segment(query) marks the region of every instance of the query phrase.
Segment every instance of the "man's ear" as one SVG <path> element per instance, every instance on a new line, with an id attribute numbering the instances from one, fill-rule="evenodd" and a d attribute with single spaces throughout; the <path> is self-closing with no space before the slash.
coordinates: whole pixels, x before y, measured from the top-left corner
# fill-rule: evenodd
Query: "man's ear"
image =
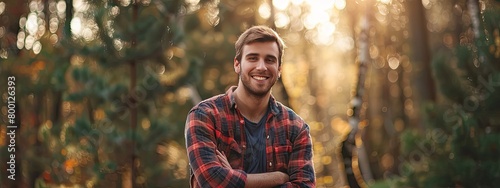
<path id="1" fill-rule="evenodd" d="M 234 70 L 239 76 L 240 73 L 240 69 L 241 71 L 240 67 L 241 65 L 239 61 L 235 58 L 234 57 L 234 62 L 233 67 L 234 65 Z"/>
<path id="2" fill-rule="evenodd" d="M 278 78 L 282 77 L 281 76 L 281 65 L 279 65 L 278 70 Z"/>

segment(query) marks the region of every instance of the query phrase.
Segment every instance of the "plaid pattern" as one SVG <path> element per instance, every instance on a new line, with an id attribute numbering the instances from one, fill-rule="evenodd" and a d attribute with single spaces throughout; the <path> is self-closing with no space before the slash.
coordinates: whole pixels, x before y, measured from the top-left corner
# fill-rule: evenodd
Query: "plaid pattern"
<path id="1" fill-rule="evenodd" d="M 185 132 L 186 144 L 189 161 L 193 176 L 192 184 L 196 187 L 244 187 L 247 175 L 244 171 L 244 156 L 247 144 L 245 139 L 244 120 L 235 103 L 233 92 L 236 87 L 232 86 L 225 94 L 218 95 L 204 101 L 192 108 L 187 117 Z M 271 111 L 268 115 L 266 123 L 266 160 L 267 172 L 281 171 L 290 175 L 290 181 L 280 187 L 315 187 L 315 176 L 312 159 L 312 145 L 308 125 L 290 109 L 284 106 L 271 97 L 270 102 Z M 232 169 L 223 168 L 216 158 L 215 149 L 225 153 Z"/>

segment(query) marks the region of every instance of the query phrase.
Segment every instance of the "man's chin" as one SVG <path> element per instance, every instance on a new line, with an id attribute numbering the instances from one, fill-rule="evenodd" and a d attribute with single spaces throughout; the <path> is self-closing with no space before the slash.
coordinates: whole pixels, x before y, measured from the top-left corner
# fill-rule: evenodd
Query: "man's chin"
<path id="1" fill-rule="evenodd" d="M 247 88 L 247 92 L 257 97 L 263 97 L 267 95 L 268 93 L 269 95 L 270 89 L 251 89 Z"/>

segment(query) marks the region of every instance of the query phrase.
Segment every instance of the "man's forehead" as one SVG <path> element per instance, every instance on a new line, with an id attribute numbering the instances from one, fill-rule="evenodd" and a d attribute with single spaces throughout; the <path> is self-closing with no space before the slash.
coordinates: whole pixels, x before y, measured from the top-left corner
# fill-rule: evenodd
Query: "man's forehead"
<path id="1" fill-rule="evenodd" d="M 269 55 L 273 54 L 277 56 L 279 53 L 278 45 L 273 41 L 269 41 L 271 42 L 254 42 L 245 44 L 242 49 L 243 54 L 258 54 L 262 52 L 265 52 L 265 54 L 269 54 Z M 272 45 L 269 47 L 272 49 L 265 49 L 261 47 L 264 47 L 260 45 L 270 45 L 268 44 Z M 253 46 L 258 46 L 256 45 L 260 46 L 258 48 Z M 249 47 L 251 48 L 248 48 Z"/>

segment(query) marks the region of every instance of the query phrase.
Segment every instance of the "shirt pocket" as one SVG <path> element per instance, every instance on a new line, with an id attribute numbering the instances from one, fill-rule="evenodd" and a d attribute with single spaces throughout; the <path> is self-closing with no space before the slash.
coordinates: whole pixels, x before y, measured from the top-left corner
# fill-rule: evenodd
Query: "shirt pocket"
<path id="1" fill-rule="evenodd" d="M 243 152 L 242 147 L 233 139 L 231 139 L 227 142 L 221 141 L 217 143 L 217 148 L 227 156 L 228 161 L 233 169 L 240 169 L 242 166 Z"/>
<path id="2" fill-rule="evenodd" d="M 276 170 L 284 172 L 286 172 L 288 171 L 288 167 L 289 159 L 291 153 L 292 147 L 289 145 L 281 145 L 283 146 L 278 146 L 274 147 L 275 157 L 276 157 L 275 162 L 276 166 Z"/>

